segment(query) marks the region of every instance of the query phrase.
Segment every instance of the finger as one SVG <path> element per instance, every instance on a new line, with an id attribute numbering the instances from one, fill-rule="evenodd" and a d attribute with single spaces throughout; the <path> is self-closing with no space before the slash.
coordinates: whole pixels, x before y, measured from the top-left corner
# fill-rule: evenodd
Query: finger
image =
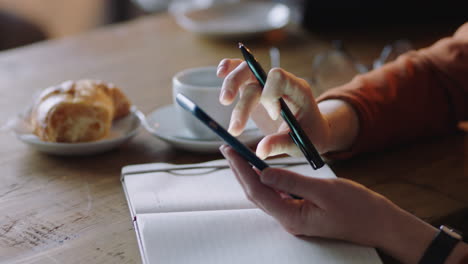
<path id="1" fill-rule="evenodd" d="M 286 153 L 293 156 L 300 156 L 301 154 L 300 150 L 294 143 L 290 136 L 289 137 L 288 131 L 285 131 L 269 135 L 265 137 L 259 142 L 257 146 L 256 153 L 259 158 L 264 159 L 268 157 Z"/>
<path id="2" fill-rule="evenodd" d="M 245 187 L 244 187 L 246 184 L 244 180 L 240 175 L 237 170 L 236 166 L 233 165 L 231 159 L 227 153 L 226 155 L 226 151 L 227 145 L 222 145 L 219 149 L 222 154 L 226 159 L 228 163 L 228 164 L 237 180 L 239 183 L 242 189 L 245 189 Z M 259 204 L 255 201 L 251 201 L 255 204 L 261 209 L 265 211 L 265 209 Z"/>
<path id="3" fill-rule="evenodd" d="M 267 110 L 271 118 L 275 120 L 278 118 L 280 112 L 280 108 L 278 100 L 283 97 L 287 100 L 292 111 L 296 113 L 299 108 L 307 108 L 309 104 L 313 101 L 312 91 L 307 82 L 280 68 L 272 68 L 268 74 L 268 76 L 262 96 L 260 100 Z"/>
<path id="4" fill-rule="evenodd" d="M 230 125 L 228 131 L 235 136 L 240 135 L 244 129 L 247 122 L 249 118 L 250 114 L 258 103 L 260 99 L 261 93 L 261 89 L 258 83 L 249 83 L 242 88 L 240 98 L 235 107 L 232 113 L 231 118 Z"/>
<path id="5" fill-rule="evenodd" d="M 238 66 L 243 61 L 240 59 L 224 59 L 222 60 L 221 60 L 217 67 L 217 76 L 221 78 L 223 78 Z"/>
<path id="6" fill-rule="evenodd" d="M 325 179 L 309 177 L 283 169 L 277 168 L 266 168 L 260 175 L 261 182 L 275 189 L 288 193 L 300 196 L 307 200 L 311 201 L 319 207 L 324 208 L 326 207 L 327 199 L 330 195 L 333 195 L 333 188 L 330 187 L 333 185 L 333 179 Z"/>
<path id="7" fill-rule="evenodd" d="M 289 126 L 286 122 L 282 122 L 279 127 L 277 131 L 279 132 L 283 132 L 288 131 L 289 133 L 290 129 Z"/>
<path id="8" fill-rule="evenodd" d="M 267 213 L 277 218 L 281 218 L 285 215 L 292 215 L 294 212 L 294 208 L 282 198 L 280 196 L 275 190 L 261 183 L 258 174 L 251 168 L 253 167 L 233 149 L 228 146 L 223 146 L 220 150 L 229 161 L 247 197 L 261 208 Z"/>
<path id="9" fill-rule="evenodd" d="M 224 78 L 243 62 L 242 61 L 241 59 L 224 59 L 218 64 L 217 71 L 217 76 L 220 78 Z M 229 97 L 233 95 L 227 94 L 226 93 L 222 87 L 220 94 L 220 96 L 219 101 L 223 103 L 224 97 Z"/>
<path id="10" fill-rule="evenodd" d="M 226 157 L 226 159 L 236 178 L 240 184 L 246 195 L 248 199 L 254 203 L 257 207 L 261 209 L 267 213 L 270 214 L 266 208 L 264 208 L 262 204 L 257 200 L 252 198 L 248 190 L 252 190 L 252 189 L 245 180 L 246 179 L 245 175 L 245 171 L 242 175 L 238 170 L 238 165 L 234 164 L 233 163 L 232 158 L 229 156 L 230 154 L 226 152 L 228 148 L 227 146 L 222 146 L 220 149 L 222 154 Z M 254 175 L 249 176 L 254 177 L 258 179 L 258 174 Z M 267 186 L 263 185 L 264 189 Z M 257 173 L 256 170 L 255 173 Z"/>
<path id="11" fill-rule="evenodd" d="M 225 105 L 231 104 L 235 98 L 241 86 L 248 82 L 254 82 L 253 75 L 250 71 L 246 62 L 241 62 L 238 66 L 227 75 L 224 80 L 222 85 L 220 98 L 220 102 Z"/>
<path id="12" fill-rule="evenodd" d="M 258 174 L 250 178 L 244 177 L 254 171 L 251 166 L 244 161 L 238 159 L 238 158 L 242 159 L 237 153 L 228 147 L 221 148 L 224 156 L 230 161 L 230 165 L 238 179 L 242 181 L 241 185 L 248 195 L 249 199 L 253 202 L 260 208 L 278 220 L 285 229 L 291 233 L 296 235 L 307 234 L 311 233 L 309 224 L 316 222 L 317 215 L 323 215 L 322 210 L 311 201 L 303 200 L 296 200 L 288 198 L 284 199 L 282 195 L 283 194 L 269 188 L 265 188 L 265 185 L 260 184 L 258 189 L 251 187 L 258 184 Z M 256 179 L 256 184 L 249 181 L 253 179 Z M 261 189 L 265 190 L 265 194 L 264 196 Z M 250 193 L 247 189 L 250 184 Z"/>

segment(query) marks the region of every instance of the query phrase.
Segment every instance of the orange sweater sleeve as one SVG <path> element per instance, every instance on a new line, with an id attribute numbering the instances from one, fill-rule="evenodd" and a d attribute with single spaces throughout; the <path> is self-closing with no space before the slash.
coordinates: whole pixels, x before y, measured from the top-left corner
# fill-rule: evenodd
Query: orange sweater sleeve
<path id="1" fill-rule="evenodd" d="M 320 96 L 317 100 L 338 99 L 344 100 L 353 106 L 357 113 L 360 125 L 358 135 L 352 147 L 348 150 L 335 153 L 327 153 L 328 158 L 335 159 L 347 158 L 358 153 L 372 151 L 425 138 L 443 135 L 455 131 L 459 120 L 468 120 L 468 23 L 464 23 L 453 36 L 441 39 L 430 47 L 416 51 L 412 51 L 402 55 L 396 60 L 376 70 L 358 76 L 345 85 L 331 89 Z"/>

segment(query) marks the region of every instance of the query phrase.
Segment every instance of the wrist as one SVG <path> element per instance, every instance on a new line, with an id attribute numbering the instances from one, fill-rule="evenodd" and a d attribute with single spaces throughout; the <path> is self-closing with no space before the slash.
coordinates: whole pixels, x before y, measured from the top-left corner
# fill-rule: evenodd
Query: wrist
<path id="1" fill-rule="evenodd" d="M 464 263 L 461 261 L 466 261 L 465 257 L 467 257 L 468 251 L 465 244 L 462 241 L 462 234 L 458 231 L 448 226 L 442 225 L 434 238 L 433 239 L 429 247 L 425 250 L 424 254 L 417 264 L 457 264 Z"/>
<path id="2" fill-rule="evenodd" d="M 425 251 L 431 243 L 437 232 L 436 228 L 396 206 L 392 204 L 396 210 L 392 210 L 384 224 L 383 231 L 380 235 L 376 246 L 381 249 L 386 253 L 394 257 L 404 263 L 418 263 Z"/>
<path id="3" fill-rule="evenodd" d="M 451 254 L 449 255 L 444 264 L 463 264 L 468 262 L 468 244 L 467 244 L 462 241 L 460 241 L 455 247 Z"/>
<path id="4" fill-rule="evenodd" d="M 359 127 L 359 122 L 357 114 L 352 106 L 343 100 L 333 99 L 325 100 L 318 103 L 318 108 L 322 115 L 328 123 L 329 129 L 329 134 L 327 146 L 323 152 L 328 152 L 343 151 L 349 149 L 353 144 L 358 135 Z"/>

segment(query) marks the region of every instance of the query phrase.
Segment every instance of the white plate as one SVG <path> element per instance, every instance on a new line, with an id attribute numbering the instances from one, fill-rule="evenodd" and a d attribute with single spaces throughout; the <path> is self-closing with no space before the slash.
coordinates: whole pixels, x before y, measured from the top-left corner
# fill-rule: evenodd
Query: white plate
<path id="1" fill-rule="evenodd" d="M 290 21 L 290 10 L 288 6 L 278 3 L 250 1 L 232 2 L 215 4 L 205 1 L 194 1 L 192 6 L 188 6 L 187 1 L 182 1 L 178 4 L 177 0 L 170 8 L 171 13 L 175 16 L 177 23 L 183 28 L 189 31 L 202 35 L 210 37 L 236 38 L 243 37 L 249 37 L 275 30 L 284 28 Z"/>
<path id="2" fill-rule="evenodd" d="M 143 125 L 151 134 L 167 142 L 177 148 L 197 152 L 212 153 L 217 152 L 220 146 L 225 143 L 221 139 L 209 140 L 201 140 L 193 137 L 183 126 L 176 113 L 175 105 L 168 105 L 157 109 L 146 116 L 146 117 L 139 111 L 139 115 Z M 263 136 L 263 135 L 253 122 L 249 121 L 244 132 L 236 138 L 246 145 L 250 146 L 257 143 Z"/>
<path id="3" fill-rule="evenodd" d="M 50 154 L 70 156 L 77 155 L 88 155 L 95 154 L 111 150 L 127 141 L 135 136 L 140 125 L 140 120 L 136 114 L 137 110 L 133 107 L 129 115 L 113 122 L 110 134 L 107 138 L 93 142 L 75 143 L 66 143 L 46 142 L 39 139 L 36 135 L 32 133 L 27 121 L 28 112 L 19 115 L 18 118 L 13 127 L 13 131 L 19 140 L 42 152 Z"/>

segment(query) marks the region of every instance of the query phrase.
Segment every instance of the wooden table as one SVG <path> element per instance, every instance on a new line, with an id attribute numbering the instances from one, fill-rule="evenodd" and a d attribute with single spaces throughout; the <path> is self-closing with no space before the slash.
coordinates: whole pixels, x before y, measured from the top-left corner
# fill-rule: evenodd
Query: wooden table
<path id="1" fill-rule="evenodd" d="M 142 130 L 133 140 L 113 151 L 93 156 L 67 157 L 45 155 L 23 144 L 8 132 L 0 132 L 0 163 L 2 168 L 0 190 L 0 263 L 140 263 L 140 258 L 134 231 L 119 177 L 123 165 L 153 162 L 190 163 L 222 158 L 217 154 L 194 155 L 175 149 Z M 196 66 L 215 65 L 224 57 L 240 57 L 235 41 L 218 41 L 201 38 L 180 29 L 171 17 L 165 14 L 152 17 L 146 17 L 127 23 L 101 29 L 71 38 L 49 41 L 28 47 L 0 53 L 0 121 L 4 124 L 14 115 L 29 105 L 39 90 L 68 79 L 95 78 L 113 82 L 121 87 L 140 110 L 146 113 L 171 102 L 171 75 L 183 69 Z M 337 175 L 355 180 L 387 196 L 399 205 L 433 224 L 445 218 L 455 219 L 468 205 L 467 179 L 468 157 L 468 137 L 463 134 L 366 156 L 331 164 Z M 308 35 L 295 31 L 289 34 L 273 33 L 263 39 L 245 41 L 262 62 L 268 63 L 268 46 L 277 45 L 283 54 L 282 66 L 300 76 L 309 76 L 311 62 L 316 54 L 329 48 L 332 35 Z M 372 43 L 368 34 L 349 38 L 351 51 L 362 58 L 375 58 L 388 40 L 388 34 L 377 34 Z M 421 40 L 422 42 L 438 38 L 436 33 Z"/>

